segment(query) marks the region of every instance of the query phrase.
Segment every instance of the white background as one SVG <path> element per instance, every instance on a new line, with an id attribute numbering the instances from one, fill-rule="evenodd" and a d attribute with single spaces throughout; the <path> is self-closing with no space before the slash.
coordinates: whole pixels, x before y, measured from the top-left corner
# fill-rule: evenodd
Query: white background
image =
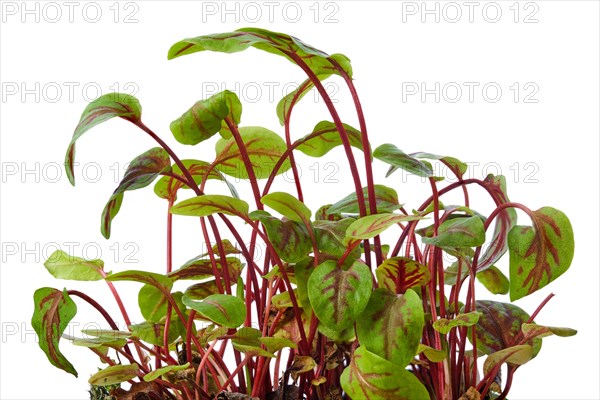
<path id="1" fill-rule="evenodd" d="M 82 109 L 101 91 L 135 91 L 142 104 L 145 123 L 174 145 L 167 125 L 216 85 L 236 90 L 244 103 L 243 125 L 263 125 L 282 134 L 274 110 L 286 84 L 304 80 L 301 71 L 285 60 L 253 49 L 234 55 L 200 53 L 170 62 L 166 58 L 168 47 L 179 39 L 253 26 L 289 33 L 329 53 L 342 52 L 352 59 L 356 84 L 362 99 L 373 146 L 391 141 L 406 152 L 423 151 L 454 156 L 472 164 L 471 176 L 483 178 L 487 172 L 505 174 L 511 199 L 536 209 L 548 204 L 562 210 L 571 218 L 576 238 L 576 252 L 571 269 L 558 280 L 516 304 L 530 312 L 551 292 L 557 294 L 537 319 L 537 323 L 578 328 L 575 338 L 547 338 L 539 356 L 517 372 L 510 399 L 600 399 L 598 387 L 599 276 L 598 271 L 599 5 L 595 1 L 474 2 L 471 11 L 464 2 L 325 2 L 273 3 L 170 2 L 156 1 L 79 3 L 6 2 L 2 3 L 1 52 L 2 261 L 0 290 L 2 331 L 0 399 L 85 399 L 88 378 L 99 365 L 93 356 L 63 341 L 61 349 L 79 371 L 79 380 L 51 366 L 38 347 L 30 323 L 35 288 L 43 286 L 78 288 L 96 297 L 118 316 L 107 288 L 100 283 L 54 281 L 41 264 L 57 246 L 78 256 L 103 257 L 109 271 L 143 268 L 158 272 L 164 269 L 164 235 L 166 204 L 148 189 L 127 193 L 109 242 L 99 232 L 100 213 L 127 161 L 154 145 L 149 138 L 124 121 L 111 121 L 87 133 L 77 145 L 76 189 L 71 187 L 59 166 Z M 338 200 L 353 190 L 339 148 L 323 159 L 298 158 L 311 207 Z M 376 180 L 398 189 L 400 201 L 415 209 L 430 194 L 428 185 L 398 173 L 385 180 L 385 168 L 378 163 Z M 198 226 L 183 218 L 175 218 L 175 266 L 200 253 Z M 309 96 L 297 107 L 292 136 L 304 136 L 319 120 L 327 118 L 323 103 Z M 333 79 L 329 87 L 347 123 L 357 125 L 341 81 Z M 214 153 L 212 141 L 193 148 L 175 145 L 182 158 L 212 159 Z M 119 284 L 134 319 L 140 321 L 136 309 L 137 284 Z M 94 312 L 82 304 L 72 334 L 98 318 Z M 475 196 L 473 207 L 489 213 L 490 201 Z M 409 95 L 405 90 L 422 85 L 434 93 Z M 507 259 L 498 264 L 507 273 Z M 471 100 L 467 84 L 475 87 Z M 435 12 L 423 15 L 424 6 Z M 494 300 L 508 301 L 504 295 Z"/>

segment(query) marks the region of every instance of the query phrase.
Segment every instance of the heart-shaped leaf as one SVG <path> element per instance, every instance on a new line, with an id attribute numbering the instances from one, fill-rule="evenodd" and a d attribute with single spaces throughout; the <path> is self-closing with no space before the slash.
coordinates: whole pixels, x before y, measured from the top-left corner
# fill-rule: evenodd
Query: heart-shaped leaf
<path id="1" fill-rule="evenodd" d="M 265 179 L 269 177 L 273 169 L 283 154 L 287 149 L 285 142 L 278 134 L 262 127 L 253 126 L 239 128 L 239 132 L 247 153 L 255 175 L 257 179 Z M 244 163 L 242 155 L 235 139 L 233 138 L 228 139 L 222 138 L 217 142 L 215 147 L 216 151 L 215 167 L 224 174 L 239 179 L 249 179 L 248 170 Z M 292 167 L 287 159 L 278 170 L 276 174 L 281 174 L 290 169 Z"/>
<path id="2" fill-rule="evenodd" d="M 560 211 L 550 207 L 544 207 L 531 214 L 533 226 L 516 226 L 511 229 L 508 235 L 508 241 L 510 261 L 510 297 L 511 301 L 522 298 L 544 287 L 569 269 L 574 253 L 574 239 L 572 227 L 568 218 Z"/>
<path id="3" fill-rule="evenodd" d="M 166 151 L 161 147 L 157 147 L 147 151 L 133 159 L 129 164 L 123 178 L 113 193 L 103 211 L 101 221 L 101 230 L 104 237 L 108 239 L 110 236 L 111 224 L 113 219 L 118 213 L 124 192 L 143 188 L 149 185 L 161 174 L 171 169 L 170 164 L 170 157 Z M 115 207 L 117 201 L 119 206 Z"/>
<path id="4" fill-rule="evenodd" d="M 352 325 L 368 304 L 372 288 L 372 279 L 370 270 L 365 264 L 359 261 L 354 262 L 347 271 L 338 268 L 335 261 L 326 261 L 315 268 L 308 281 L 308 292 L 310 303 L 316 315 L 321 323 L 336 331 L 340 331 Z"/>
<path id="5" fill-rule="evenodd" d="M 197 301 L 185 295 L 183 296 L 182 300 L 185 305 L 194 310 L 204 317 L 219 325 L 230 328 L 236 328 L 245 322 L 246 314 L 246 309 L 244 301 L 235 296 L 220 294 L 214 294 L 200 301 Z"/>
<path id="6" fill-rule="evenodd" d="M 45 287 L 37 290 L 34 294 L 34 312 L 31 321 L 32 326 L 39 338 L 38 344 L 44 352 L 52 365 L 76 376 L 78 376 L 77 372 L 73 366 L 59 350 L 59 341 L 63 333 L 71 320 L 77 314 L 77 307 L 66 291 L 60 291 L 53 288 Z"/>
<path id="7" fill-rule="evenodd" d="M 425 285 L 430 279 L 430 275 L 428 267 L 413 260 L 405 257 L 391 257 L 383 262 L 376 270 L 376 274 L 379 285 L 385 287 L 394 293 L 404 293 L 408 289 L 417 286 Z"/>
<path id="8" fill-rule="evenodd" d="M 247 218 L 249 207 L 245 201 L 222 195 L 202 195 L 182 201 L 170 208 L 170 213 L 177 215 L 204 217 L 217 213 L 221 213 L 230 215 L 239 216 L 242 218 Z"/>
<path id="9" fill-rule="evenodd" d="M 100 259 L 88 260 L 70 255 L 62 250 L 57 250 L 49 256 L 44 265 L 49 272 L 57 279 L 63 279 L 85 281 L 92 281 L 101 280 L 103 277 L 104 262 Z"/>
<path id="10" fill-rule="evenodd" d="M 413 290 L 407 290 L 406 293 L 397 295 L 384 288 L 379 288 L 374 291 L 365 310 L 358 319 L 356 323 L 356 330 L 361 346 L 373 353 L 401 367 L 407 366 L 417 353 L 417 349 L 421 339 L 424 322 L 424 314 L 421 299 Z"/>
<path id="11" fill-rule="evenodd" d="M 360 346 L 354 352 L 350 365 L 344 369 L 340 379 L 341 386 L 347 395 L 353 399 L 378 400 L 421 400 L 430 398 L 428 391 L 418 379 L 407 370 L 368 351 L 364 346 Z"/>
<path id="12" fill-rule="evenodd" d="M 65 165 L 67 176 L 71 184 L 75 185 L 73 170 L 75 155 L 75 145 L 77 140 L 86 132 L 93 127 L 114 117 L 120 117 L 131 122 L 136 122 L 140 121 L 141 115 L 141 106 L 138 100 L 134 97 L 130 95 L 122 93 L 111 92 L 101 96 L 94 100 L 86 107 L 75 130 L 66 154 L 65 161 Z"/>
<path id="13" fill-rule="evenodd" d="M 527 323 L 529 316 L 524 310 L 514 304 L 497 302 L 485 300 L 477 300 L 475 306 L 477 311 L 481 313 L 479 320 L 475 326 L 475 330 L 477 339 L 477 350 L 482 353 L 489 355 L 498 351 L 511 347 L 516 344 L 516 337 L 520 333 L 522 324 Z M 542 342 L 540 338 L 534 338 L 526 342 L 534 349 L 534 357 L 539 352 Z"/>

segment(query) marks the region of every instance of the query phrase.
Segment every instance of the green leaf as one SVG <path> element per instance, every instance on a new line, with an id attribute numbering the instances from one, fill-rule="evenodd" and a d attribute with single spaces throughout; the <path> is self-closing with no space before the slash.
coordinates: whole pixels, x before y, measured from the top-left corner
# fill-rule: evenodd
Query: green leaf
<path id="1" fill-rule="evenodd" d="M 153 381 L 162 376 L 170 372 L 182 371 L 190 367 L 190 363 L 188 362 L 182 365 L 168 365 L 150 372 L 148 374 L 144 375 L 143 379 L 145 382 L 149 382 Z"/>
<path id="2" fill-rule="evenodd" d="M 159 322 L 167 315 L 168 305 L 168 299 L 165 293 L 162 292 L 154 286 L 148 285 L 144 285 L 140 290 L 138 294 L 138 304 L 143 317 L 150 322 Z M 185 308 L 181 300 L 183 293 L 179 292 L 176 292 L 171 295 L 182 310 Z M 175 309 L 171 311 L 176 316 Z"/>
<path id="3" fill-rule="evenodd" d="M 189 287 L 185 290 L 184 295 L 188 298 L 192 300 L 202 300 L 211 295 L 219 293 L 218 287 L 215 279 L 208 281 L 195 284 Z"/>
<path id="4" fill-rule="evenodd" d="M 413 215 L 409 215 L 407 216 L 388 213 L 390 214 L 379 214 L 362 217 L 353 222 L 346 230 L 346 236 L 343 243 L 346 245 L 358 240 L 363 240 L 370 239 L 380 234 L 393 225 L 403 222 L 413 221 L 422 219 L 422 217 Z"/>
<path id="5" fill-rule="evenodd" d="M 121 339 L 126 339 L 131 336 L 131 332 L 111 330 L 99 329 L 82 329 L 82 334 L 95 337 L 99 339 L 110 341 Z"/>
<path id="6" fill-rule="evenodd" d="M 372 279 L 370 270 L 365 264 L 359 261 L 354 262 L 347 271 L 338 268 L 335 261 L 326 261 L 315 268 L 308 281 L 308 294 L 311 305 L 320 322 L 332 329 L 340 331 L 351 326 L 368 304 L 372 288 Z"/>
<path id="7" fill-rule="evenodd" d="M 510 284 L 508 279 L 498 268 L 494 266 L 490 266 L 489 268 L 483 271 L 477 273 L 477 279 L 493 294 L 506 294 L 509 292 L 509 288 Z"/>
<path id="8" fill-rule="evenodd" d="M 160 274 L 138 270 L 130 270 L 108 275 L 105 279 L 109 281 L 133 281 L 151 285 L 166 293 L 170 292 L 173 282 L 169 277 Z"/>
<path id="9" fill-rule="evenodd" d="M 235 328 L 243 324 L 246 317 L 246 308 L 243 300 L 231 295 L 218 294 L 214 294 L 201 301 L 197 301 L 184 295 L 182 299 L 184 304 L 197 312 L 204 317 L 219 325 L 230 328 Z"/>
<path id="10" fill-rule="evenodd" d="M 124 193 L 120 193 L 110 197 L 109 201 L 106 204 L 102 212 L 101 221 L 101 232 L 104 237 L 108 239 L 110 237 L 111 225 L 112 221 L 119 211 L 124 197 Z"/>
<path id="11" fill-rule="evenodd" d="M 335 124 L 329 121 L 320 121 L 314 128 L 312 133 L 298 140 L 299 144 L 296 149 L 307 155 L 313 157 L 321 157 L 336 147 L 343 145 L 340 135 Z M 347 135 L 350 145 L 363 151 L 362 138 L 360 131 L 347 124 L 342 124 Z"/>
<path id="12" fill-rule="evenodd" d="M 379 285 L 385 287 L 394 293 L 404 293 L 408 289 L 417 286 L 425 285 L 430 279 L 430 275 L 428 267 L 413 260 L 405 257 L 391 257 L 383 262 L 376 270 L 376 274 Z"/>
<path id="13" fill-rule="evenodd" d="M 100 259 L 88 260 L 70 255 L 62 250 L 57 250 L 48 257 L 44 264 L 45 268 L 57 279 L 62 279 L 84 281 L 95 281 L 103 279 L 104 262 Z"/>
<path id="14" fill-rule="evenodd" d="M 480 257 L 477 266 L 477 270 L 482 271 L 492 266 L 505 254 L 508 249 L 508 243 L 507 239 L 509 231 L 517 224 L 517 212 L 512 208 L 504 208 L 496 217 L 494 231 L 490 244 Z M 488 191 L 492 193 L 503 202 L 509 202 L 506 187 L 506 181 L 504 176 L 495 176 L 490 174 L 485 178 L 484 183 Z"/>
<path id="15" fill-rule="evenodd" d="M 173 45 L 168 52 L 168 59 L 173 59 L 185 55 L 203 51 L 211 51 L 229 53 L 240 52 L 251 47 L 284 57 L 296 64 L 292 56 L 302 59 L 315 74 L 339 74 L 328 59 L 335 60 L 351 78 L 352 70 L 348 58 L 340 54 L 329 56 L 325 53 L 306 44 L 294 37 L 284 34 L 256 28 L 242 28 L 233 32 L 214 34 L 185 39 Z"/>
<path id="16" fill-rule="evenodd" d="M 309 254 L 312 249 L 312 243 L 307 229 L 304 223 L 297 222 L 290 220 L 283 221 L 269 215 L 265 212 L 257 211 L 252 212 L 252 218 L 260 221 L 265 228 L 270 242 L 281 259 L 287 262 L 298 262 L 305 258 Z"/>
<path id="17" fill-rule="evenodd" d="M 408 365 L 415 355 L 421 338 L 424 324 L 424 314 L 421 299 L 413 290 L 409 290 L 405 293 L 397 295 L 384 288 L 378 288 L 372 294 L 365 310 L 358 319 L 356 323 L 356 330 L 360 344 L 369 351 L 401 367 Z"/>
<path id="18" fill-rule="evenodd" d="M 375 149 L 372 156 L 386 163 L 391 165 L 391 167 L 387 173 L 386 177 L 398 169 L 401 169 L 409 173 L 422 177 L 433 177 L 433 170 L 430 164 L 419 160 L 405 153 L 392 144 L 384 144 Z"/>
<path id="19" fill-rule="evenodd" d="M 273 296 L 271 300 L 271 304 L 275 307 L 279 309 L 284 309 L 293 307 L 293 304 L 290 297 L 290 292 L 288 291 L 284 291 Z M 296 297 L 297 297 L 297 289 L 294 289 L 293 292 Z"/>
<path id="20" fill-rule="evenodd" d="M 145 342 L 158 346 L 163 346 L 164 342 L 164 336 L 165 322 L 156 323 L 150 321 L 146 321 L 139 324 L 134 324 L 129 326 L 132 336 L 136 337 Z M 168 343 L 173 343 L 180 337 L 178 324 L 172 321 L 168 334 Z"/>
<path id="21" fill-rule="evenodd" d="M 296 289 L 297 297 L 296 297 L 299 301 L 301 307 L 308 313 L 310 313 L 312 309 L 308 295 L 308 280 L 314 269 L 313 270 L 314 257 L 308 257 L 293 265 L 296 282 Z"/>
<path id="22" fill-rule="evenodd" d="M 457 159 L 453 157 L 446 156 L 442 156 L 424 152 L 417 152 L 410 154 L 410 156 L 419 159 L 425 159 L 436 160 L 440 161 L 445 165 L 458 177 L 462 178 L 468 168 L 467 164 L 464 163 Z"/>
<path id="23" fill-rule="evenodd" d="M 426 345 L 419 343 L 417 350 L 417 354 L 423 353 L 427 359 L 433 362 L 438 362 L 442 361 L 448 357 L 447 352 L 443 350 L 438 350 Z"/>
<path id="24" fill-rule="evenodd" d="M 105 386 L 121 383 L 136 378 L 138 375 L 139 370 L 137 364 L 128 364 L 126 365 L 116 365 L 110 366 L 96 373 L 89 378 L 88 383 L 92 385 Z"/>
<path id="25" fill-rule="evenodd" d="M 66 291 L 61 291 L 48 287 L 44 287 L 35 291 L 34 296 L 34 312 L 31 321 L 31 323 L 39 339 L 38 344 L 45 354 L 52 365 L 67 372 L 72 374 L 76 377 L 78 376 L 77 372 L 73 366 L 59 350 L 59 341 L 68 324 L 77 313 L 77 307 Z"/>
<path id="26" fill-rule="evenodd" d="M 510 297 L 511 301 L 522 298 L 544 287 L 569 269 L 574 253 L 574 239 L 572 227 L 568 218 L 560 211 L 550 207 L 544 207 L 531 214 L 533 226 L 516 226 L 509 231 L 508 238 L 510 269 Z"/>
<path id="27" fill-rule="evenodd" d="M 68 179 L 73 186 L 75 183 L 73 170 L 75 155 L 75 145 L 77 140 L 86 132 L 93 127 L 114 117 L 120 117 L 134 123 L 139 122 L 141 118 L 141 106 L 136 98 L 128 94 L 112 92 L 101 96 L 89 104 L 85 109 L 75 130 L 67 151 L 65 159 L 65 167 Z"/>
<path id="28" fill-rule="evenodd" d="M 265 337 L 261 337 L 257 339 L 267 348 L 270 353 L 275 353 L 280 350 L 287 347 L 294 349 L 297 348 L 297 344 L 290 340 L 285 338 Z"/>
<path id="29" fill-rule="evenodd" d="M 452 319 L 441 318 L 433 322 L 433 328 L 437 331 L 444 335 L 448 334 L 453 328 L 458 327 L 468 327 L 477 324 L 482 313 L 480 312 L 475 311 L 467 313 L 457 315 Z"/>
<path id="30" fill-rule="evenodd" d="M 493 370 L 494 367 L 502 363 L 507 363 L 514 366 L 522 365 L 531 360 L 534 356 L 534 350 L 532 346 L 528 345 L 517 345 L 496 352 L 489 355 L 485 360 L 483 368 L 485 374 Z"/>
<path id="31" fill-rule="evenodd" d="M 477 340 L 477 350 L 482 353 L 489 355 L 498 351 L 511 347 L 515 344 L 515 339 L 521 330 L 521 325 L 527 322 L 529 318 L 528 314 L 516 305 L 485 300 L 477 300 L 475 306 L 476 310 L 482 313 L 475 328 Z M 534 348 L 534 356 L 539 352 L 542 342 L 540 338 L 534 338 L 526 342 Z"/>
<path id="32" fill-rule="evenodd" d="M 353 399 L 376 400 L 421 400 L 430 398 L 428 391 L 414 374 L 368 351 L 364 346 L 360 346 L 354 352 L 349 366 L 344 369 L 340 379 L 341 386 L 346 394 Z"/>
<path id="33" fill-rule="evenodd" d="M 236 94 L 227 90 L 216 94 L 207 99 L 198 101 L 180 117 L 173 121 L 170 125 L 170 129 L 176 140 L 182 144 L 195 145 L 210 138 L 221 130 L 223 121 L 227 116 L 234 117 L 238 123 L 241 115 L 241 104 Z"/>
<path id="34" fill-rule="evenodd" d="M 353 218 L 346 218 L 336 221 L 318 220 L 314 222 L 314 229 L 318 248 L 320 254 L 319 259 L 324 259 L 339 260 L 344 254 L 346 250 L 346 247 L 343 242 L 347 228 L 356 220 Z M 347 256 L 346 261 L 351 263 L 361 257 L 361 249 L 357 247 Z"/>
<path id="35" fill-rule="evenodd" d="M 208 171 L 207 179 L 220 180 L 229 185 L 222 174 L 218 170 L 211 168 L 211 164 L 200 160 L 187 159 L 185 160 L 181 160 L 182 163 L 189 172 L 197 185 L 201 184 L 204 177 Z M 154 186 L 154 191 L 157 196 L 164 199 L 175 201 L 177 197 L 177 191 L 182 188 L 185 189 L 190 189 L 189 186 L 179 180 L 169 176 L 163 176 L 158 180 Z M 172 173 L 183 176 L 181 169 L 175 163 L 172 167 Z M 232 195 L 233 197 L 237 197 L 237 192 L 233 188 Z"/>
<path id="36" fill-rule="evenodd" d="M 479 216 L 474 216 L 470 217 L 458 218 L 443 222 L 439 227 L 437 236 L 431 238 L 423 237 L 422 240 L 424 243 L 443 248 L 458 248 L 482 246 L 485 242 L 485 231 L 483 222 Z"/>
<path id="37" fill-rule="evenodd" d="M 234 348 L 250 357 L 259 356 L 267 357 L 271 358 L 276 356 L 271 352 L 261 348 L 261 340 L 260 342 L 261 333 L 258 329 L 247 327 L 242 327 L 236 332 L 232 341 Z"/>
<path id="38" fill-rule="evenodd" d="M 307 79 L 296 89 L 292 91 L 282 98 L 277 104 L 276 111 L 279 121 L 282 126 L 285 124 L 285 120 L 290 109 L 294 105 L 302 99 L 310 90 L 314 88 L 314 85 L 310 79 Z M 321 74 L 316 77 L 321 81 L 326 80 L 332 74 Z"/>
<path id="39" fill-rule="evenodd" d="M 397 192 L 393 189 L 383 185 L 374 185 L 375 193 L 375 200 L 378 213 L 382 213 L 391 212 L 403 206 L 399 204 Z M 359 214 L 359 207 L 356 192 L 353 192 L 341 200 L 330 206 L 327 211 L 327 214 L 336 214 L 340 213 L 353 214 Z M 366 203 L 366 209 L 370 211 L 370 207 L 368 195 L 368 187 L 363 188 L 363 193 Z"/>
<path id="40" fill-rule="evenodd" d="M 252 126 L 239 128 L 239 132 L 247 153 L 255 175 L 257 179 L 264 179 L 268 178 L 278 161 L 287 149 L 285 142 L 278 134 L 262 127 Z M 216 152 L 215 167 L 224 174 L 239 179 L 249 179 L 248 171 L 245 165 L 239 148 L 234 138 L 226 139 L 222 138 L 215 145 Z M 292 167 L 287 159 L 278 170 L 277 175 L 284 173 Z"/>
<path id="41" fill-rule="evenodd" d="M 539 325 L 532 323 L 526 323 L 521 325 L 521 329 L 524 335 L 533 337 L 537 337 L 541 338 L 549 336 L 554 335 L 561 337 L 568 337 L 573 336 L 577 334 L 577 330 L 565 327 L 555 327 Z"/>
<path id="42" fill-rule="evenodd" d="M 245 201 L 222 195 L 202 195 L 182 201 L 170 208 L 170 213 L 177 215 L 204 217 L 217 213 L 221 213 L 229 215 L 239 216 L 242 218 L 247 218 L 249 207 Z"/>
<path id="43" fill-rule="evenodd" d="M 178 269 L 171 272 L 167 275 L 174 281 L 183 280 L 199 280 L 214 277 L 211 259 L 202 258 L 206 255 L 201 255 L 190 260 Z M 240 276 L 243 265 L 239 259 L 235 257 L 226 257 L 226 264 L 229 275 L 230 281 L 233 282 Z M 216 252 L 215 259 L 217 269 L 222 275 L 224 272 L 221 260 Z"/>
<path id="44" fill-rule="evenodd" d="M 296 222 L 301 222 L 308 224 L 312 215 L 310 209 L 302 202 L 290 194 L 282 192 L 273 192 L 266 195 L 261 198 L 261 202 L 265 205 L 273 209 L 289 219 Z"/>
<path id="45" fill-rule="evenodd" d="M 171 170 L 170 161 L 170 157 L 166 151 L 160 147 L 156 147 L 145 152 L 133 159 L 129 164 L 123 178 L 113 193 L 103 211 L 101 221 L 101 230 L 104 237 L 108 239 L 110 235 L 111 224 L 112 220 L 118 213 L 124 192 L 143 188 L 151 184 L 159 175 Z M 119 207 L 114 207 L 114 200 L 119 201 Z"/>
<path id="46" fill-rule="evenodd" d="M 125 339 L 115 339 L 111 340 L 107 338 L 103 338 L 75 338 L 72 340 L 72 344 L 78 346 L 101 349 L 110 347 L 111 348 L 119 349 L 125 346 L 128 341 Z"/>

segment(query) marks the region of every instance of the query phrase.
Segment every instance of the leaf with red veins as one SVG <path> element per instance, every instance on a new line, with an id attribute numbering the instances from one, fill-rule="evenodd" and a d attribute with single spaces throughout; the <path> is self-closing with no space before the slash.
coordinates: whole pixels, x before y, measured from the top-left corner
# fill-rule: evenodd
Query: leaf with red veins
<path id="1" fill-rule="evenodd" d="M 430 279 L 430 275 L 428 267 L 413 260 L 405 257 L 393 257 L 384 261 L 376 270 L 376 274 L 379 285 L 385 287 L 394 293 L 404 293 L 408 289 L 412 287 L 425 285 Z"/>
<path id="2" fill-rule="evenodd" d="M 140 121 L 141 117 L 141 106 L 138 100 L 134 97 L 130 95 L 122 93 L 108 93 L 91 102 L 85 109 L 82 114 L 79 122 L 74 132 L 65 157 L 65 169 L 70 183 L 74 185 L 74 176 L 73 171 L 75 155 L 75 145 L 77 140 L 86 132 L 93 127 L 99 124 L 115 117 L 119 117 L 134 123 Z"/>
<path id="3" fill-rule="evenodd" d="M 508 234 L 508 240 L 510 259 L 510 297 L 512 301 L 522 298 L 544 287 L 568 270 L 574 254 L 574 239 L 572 227 L 567 217 L 560 211 L 549 207 L 545 207 L 531 213 L 533 226 L 514 226 Z"/>
<path id="4" fill-rule="evenodd" d="M 350 365 L 346 367 L 340 378 L 341 385 L 346 394 L 352 399 L 381 400 L 393 399 L 398 400 L 422 400 L 430 397 L 427 390 L 414 374 L 403 368 L 367 350 L 364 346 L 360 346 L 354 352 Z"/>
<path id="5" fill-rule="evenodd" d="M 56 289 L 45 287 L 37 290 L 34 295 L 34 312 L 31 322 L 33 327 L 39 338 L 39 345 L 46 355 L 51 364 L 77 377 L 77 372 L 73 366 L 59 350 L 59 341 L 70 320 L 76 315 L 77 309 L 76 305 L 66 291 L 60 291 Z"/>
<path id="6" fill-rule="evenodd" d="M 516 211 L 512 208 L 506 208 L 499 213 L 495 220 L 495 225 L 493 235 L 489 245 L 482 254 L 477 265 L 477 272 L 484 271 L 493 265 L 505 254 L 508 249 L 508 242 L 507 238 L 509 231 L 517 224 L 517 216 Z M 506 190 L 506 182 L 504 176 L 496 176 L 489 174 L 483 182 L 487 187 L 501 203 L 509 202 Z"/>

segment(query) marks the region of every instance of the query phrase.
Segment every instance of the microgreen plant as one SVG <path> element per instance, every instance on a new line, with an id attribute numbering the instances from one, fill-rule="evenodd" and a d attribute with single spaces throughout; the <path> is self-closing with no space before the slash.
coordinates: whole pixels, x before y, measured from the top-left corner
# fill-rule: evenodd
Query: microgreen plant
<path id="1" fill-rule="evenodd" d="M 552 294 L 530 313 L 513 304 L 479 298 L 485 288 L 490 296 L 509 293 L 511 302 L 530 295 L 556 279 L 569 268 L 575 248 L 570 220 L 560 211 L 547 206 L 534 211 L 508 198 L 504 176 L 467 178 L 467 165 L 454 157 L 419 152 L 407 154 L 391 143 L 372 148 L 348 58 L 341 54 L 329 55 L 287 35 L 254 28 L 182 40 L 171 47 L 167 56 L 172 59 L 202 51 L 233 53 L 252 47 L 287 59 L 302 69 L 307 79 L 278 103 L 276 110 L 284 135 L 259 127 L 242 125 L 242 105 L 236 94 L 228 90 L 197 102 L 169 125 L 177 142 L 192 146 L 215 141 L 216 157 L 212 160 L 180 159 L 171 147 L 142 121 L 141 106 L 135 97 L 117 92 L 105 95 L 87 105 L 75 130 L 65 160 L 68 177 L 74 185 L 75 144 L 84 132 L 116 116 L 134 125 L 157 142 L 157 146 L 134 158 L 102 211 L 101 232 L 108 239 L 126 192 L 154 185 L 154 194 L 168 203 L 166 264 L 148 270 L 105 271 L 103 260 L 87 260 L 57 250 L 44 265 L 55 278 L 87 281 L 104 280 L 121 313 L 112 317 L 100 302 L 77 290 L 42 288 L 35 291 L 32 323 L 39 337 L 39 345 L 53 365 L 77 376 L 76 369 L 59 350 L 59 341 L 82 300 L 97 309 L 105 328 L 83 331 L 80 338 L 67 337 L 72 343 L 94 353 L 104 365 L 89 378 L 91 398 L 150 399 L 505 399 L 517 370 L 537 355 L 545 335 L 569 336 L 577 333 L 571 329 L 537 325 L 535 319 Z M 294 154 L 320 157 L 342 145 L 355 191 L 312 212 L 307 205 Z M 172 266 L 172 218 L 196 218 L 204 252 L 176 269 Z M 310 89 L 318 91 L 332 119 L 316 123 L 313 132 L 293 141 L 290 124 L 295 106 Z M 347 85 L 358 122 L 357 128 L 344 124 L 322 82 L 335 75 Z M 410 210 L 398 202 L 396 169 L 423 178 L 423 201 Z M 139 282 L 138 307 L 145 321 L 131 321 L 118 291 L 120 281 Z M 486 193 L 495 206 L 487 216 L 476 211 L 468 195 L 474 186 Z M 272 184 L 287 170 L 296 178 L 288 193 L 271 191 Z M 372 166 L 374 162 L 390 165 L 386 185 L 376 184 Z M 241 199 L 232 178 L 251 189 L 252 198 Z M 453 173 L 452 182 L 436 176 L 435 162 Z M 460 192 L 461 204 L 452 206 L 442 201 L 447 193 Z M 495 265 L 508 252 L 508 277 Z M 517 210 L 527 219 L 517 226 Z M 266 249 L 262 257 L 255 257 L 259 245 Z M 128 328 L 119 329 L 121 319 Z"/>

